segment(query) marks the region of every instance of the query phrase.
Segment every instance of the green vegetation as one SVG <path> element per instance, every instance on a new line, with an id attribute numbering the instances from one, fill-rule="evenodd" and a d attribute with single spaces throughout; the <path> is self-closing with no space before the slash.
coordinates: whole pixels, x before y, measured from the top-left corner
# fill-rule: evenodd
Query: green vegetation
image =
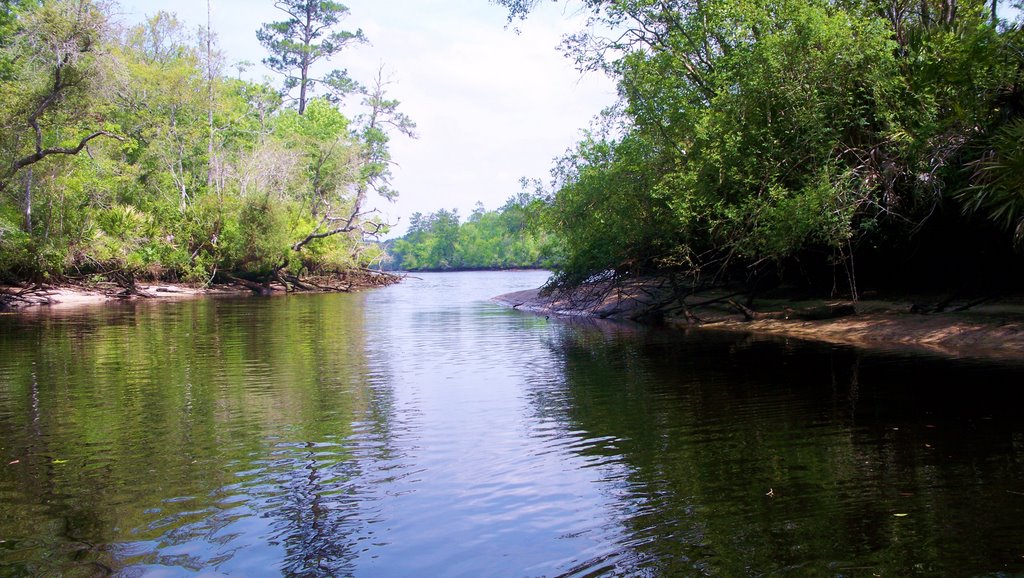
<path id="1" fill-rule="evenodd" d="M 389 182 L 389 131 L 413 136 L 414 125 L 386 95 L 386 83 L 380 77 L 368 87 L 359 86 L 339 70 L 313 80 L 308 67 L 321 58 L 335 56 L 350 41 L 363 41 L 362 34 L 336 30 L 347 9 L 338 3 L 295 0 L 276 4 L 291 18 L 263 26 L 258 35 L 271 54 L 267 62 L 286 77 L 283 89 L 226 75 L 209 28 L 193 34 L 172 14 L 159 12 L 140 25 L 120 31 L 110 24 L 110 8 L 90 0 L 19 1 L 0 4 L 0 282 L 111 278 L 132 290 L 137 277 L 210 283 L 218 274 L 263 282 L 273 279 L 301 286 L 300 276 L 328 276 L 371 265 L 383 255 L 366 239 L 387 230 L 365 205 L 371 192 L 394 198 Z M 340 98 L 358 94 L 364 112 L 348 119 L 337 107 Z M 293 104 L 288 94 L 297 86 L 300 94 Z M 322 97 L 313 93 L 321 86 L 328 90 Z"/>
<path id="2" fill-rule="evenodd" d="M 391 260 L 390 267 L 397 270 L 505 269 L 512 268 L 549 267 L 553 264 L 549 256 L 558 254 L 553 235 L 538 232 L 531 225 L 531 215 L 536 209 L 536 201 L 526 194 L 521 194 L 508 200 L 502 208 L 496 211 L 486 211 L 480 202 L 467 221 L 461 224 L 456 210 L 441 210 L 425 216 L 417 212 L 412 216 L 408 233 L 401 238 L 384 243 Z"/>
<path id="3" fill-rule="evenodd" d="M 565 49 L 583 69 L 603 71 L 617 79 L 621 100 L 576 148 L 557 163 L 543 218 L 566 248 L 559 282 L 572 285 L 598 276 L 643 274 L 666 270 L 687 272 L 702 282 L 733 282 L 751 288 L 790 282 L 858 297 L 858 287 L 894 285 L 961 288 L 977 283 L 1020 286 L 1024 278 L 1024 262 L 1018 249 L 1024 241 L 1024 77 L 1024 38 L 1020 22 L 999 21 L 996 2 L 972 0 L 783 1 L 764 4 L 730 0 L 584 0 L 591 27 L 565 39 Z M 526 17 L 535 0 L 497 0 L 510 9 L 510 18 Z"/>

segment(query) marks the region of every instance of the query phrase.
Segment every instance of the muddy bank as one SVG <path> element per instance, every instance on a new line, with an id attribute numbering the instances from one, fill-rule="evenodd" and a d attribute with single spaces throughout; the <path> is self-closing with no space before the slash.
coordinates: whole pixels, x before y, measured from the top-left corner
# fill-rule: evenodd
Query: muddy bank
<path id="1" fill-rule="evenodd" d="M 680 298 L 660 281 L 649 279 L 622 284 L 589 287 L 568 293 L 543 295 L 540 290 L 521 291 L 496 297 L 494 301 L 517 309 L 545 315 L 580 316 L 662 323 L 713 330 L 743 331 L 872 348 L 905 348 L 951 356 L 1024 360 L 1024 296 L 1002 297 L 998 299 L 955 299 L 932 296 L 874 297 L 856 302 L 833 300 L 760 299 L 747 303 L 740 296 L 722 291 L 712 291 Z"/>

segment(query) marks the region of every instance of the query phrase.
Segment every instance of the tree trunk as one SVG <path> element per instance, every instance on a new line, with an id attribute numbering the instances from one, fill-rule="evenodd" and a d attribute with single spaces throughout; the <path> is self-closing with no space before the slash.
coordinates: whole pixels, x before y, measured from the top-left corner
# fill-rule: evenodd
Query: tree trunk
<path id="1" fill-rule="evenodd" d="M 233 282 L 247 288 L 255 293 L 259 295 L 270 295 L 274 292 L 268 284 L 263 284 L 240 278 L 236 276 L 225 273 L 224 277 Z"/>
<path id="2" fill-rule="evenodd" d="M 306 102 L 307 85 L 308 65 L 304 65 L 301 70 L 300 92 L 298 112 L 299 116 L 304 114 Z"/>
<path id="3" fill-rule="evenodd" d="M 32 179 L 33 175 L 31 166 L 25 174 L 24 211 L 24 222 L 25 230 L 30 236 L 33 232 L 32 211 Z"/>
<path id="4" fill-rule="evenodd" d="M 207 0 L 207 13 L 208 18 L 206 38 L 208 98 L 208 160 L 207 193 L 209 193 L 213 187 L 214 179 L 214 89 L 213 85 L 214 81 L 212 54 L 212 30 L 211 1 Z"/>
<path id="5" fill-rule="evenodd" d="M 313 3 L 308 1 L 307 6 L 305 28 L 304 32 L 303 53 L 301 61 L 300 74 L 300 90 L 298 114 L 303 116 L 306 105 L 308 77 L 310 62 L 310 46 L 313 40 L 312 33 Z"/>

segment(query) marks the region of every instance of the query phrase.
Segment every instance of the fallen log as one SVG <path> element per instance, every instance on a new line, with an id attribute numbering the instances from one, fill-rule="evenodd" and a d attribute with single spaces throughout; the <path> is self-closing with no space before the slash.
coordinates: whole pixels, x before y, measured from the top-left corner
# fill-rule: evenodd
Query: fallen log
<path id="1" fill-rule="evenodd" d="M 259 295 L 270 295 L 273 293 L 273 289 L 268 285 L 259 283 L 228 274 L 224 274 L 224 278 L 225 278 L 232 282 L 242 286 L 250 290 Z"/>

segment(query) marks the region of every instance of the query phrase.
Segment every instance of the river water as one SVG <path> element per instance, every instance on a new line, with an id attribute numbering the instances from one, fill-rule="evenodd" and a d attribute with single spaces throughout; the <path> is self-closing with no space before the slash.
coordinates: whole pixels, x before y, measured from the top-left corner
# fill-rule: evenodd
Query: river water
<path id="1" fill-rule="evenodd" d="M 496 294 L 539 286 L 545 273 L 425 274 L 397 286 L 360 294 L 218 299 L 156 304 L 144 302 L 0 317 L 0 576 L 912 576 L 1024 575 L 1024 363 L 948 360 L 896 351 L 878 352 L 738 334 L 548 319 L 503 308 L 487 300 Z"/>

